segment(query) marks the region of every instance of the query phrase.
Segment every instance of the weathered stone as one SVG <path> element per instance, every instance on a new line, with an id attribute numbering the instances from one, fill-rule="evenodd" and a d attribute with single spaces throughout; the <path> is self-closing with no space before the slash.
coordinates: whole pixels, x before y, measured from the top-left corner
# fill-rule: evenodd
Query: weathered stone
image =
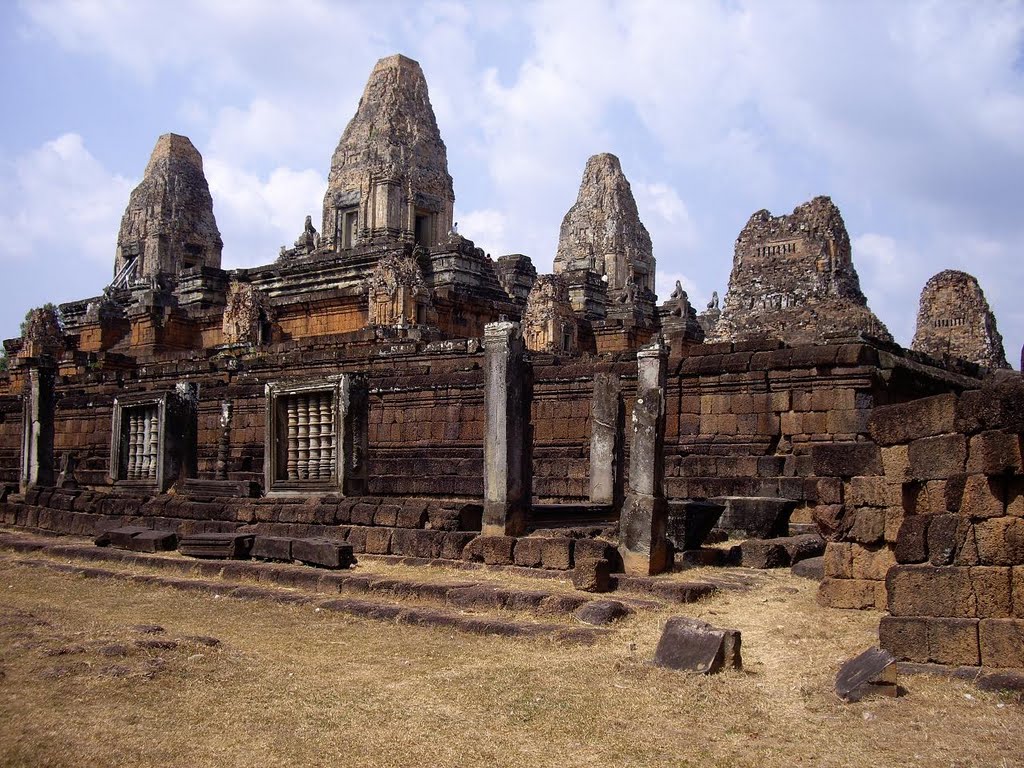
<path id="1" fill-rule="evenodd" d="M 935 515 L 930 518 L 927 529 L 927 550 L 930 563 L 935 566 L 949 565 L 953 563 L 954 557 L 958 548 L 957 535 L 960 518 L 956 515 Z"/>
<path id="2" fill-rule="evenodd" d="M 835 683 L 835 691 L 839 697 L 848 702 L 855 702 L 872 695 L 877 694 L 893 697 L 898 696 L 896 659 L 890 652 L 877 648 L 870 648 L 857 656 L 845 662 L 838 672 Z"/>
<path id="3" fill-rule="evenodd" d="M 999 517 L 977 522 L 974 527 L 974 537 L 978 552 L 979 562 L 984 565 L 1019 565 L 1024 563 L 1024 518 L 1008 517 Z"/>
<path id="4" fill-rule="evenodd" d="M 292 539 L 287 537 L 264 536 L 260 535 L 255 538 L 251 554 L 252 558 L 284 562 L 292 562 Z"/>
<path id="5" fill-rule="evenodd" d="M 909 445 L 908 456 L 910 463 L 910 477 L 919 480 L 941 480 L 953 475 L 964 472 L 967 454 L 967 439 L 961 435 L 944 435 L 915 440 Z"/>
<path id="6" fill-rule="evenodd" d="M 896 565 L 888 570 L 886 578 L 889 612 L 895 616 L 976 617 L 977 600 L 972 587 L 969 568 L 952 566 L 936 567 L 929 565 Z"/>
<path id="7" fill-rule="evenodd" d="M 979 624 L 979 637 L 982 666 L 1000 668 L 1024 668 L 1024 621 L 1011 619 L 982 619 Z"/>
<path id="8" fill-rule="evenodd" d="M 904 517 L 900 527 L 894 550 L 895 557 L 898 563 L 903 564 L 921 563 L 928 559 L 927 540 L 927 532 L 930 516 L 924 515 L 909 515 Z"/>
<path id="9" fill-rule="evenodd" d="M 717 527 L 736 537 L 769 539 L 787 535 L 790 517 L 797 504 L 794 500 L 771 497 L 745 497 L 731 496 L 711 498 L 711 502 L 725 508 L 717 522 Z"/>
<path id="10" fill-rule="evenodd" d="M 853 578 L 853 544 L 846 542 L 837 542 L 831 541 L 826 544 L 823 556 L 824 575 L 829 578 L 848 579 Z"/>
<path id="11" fill-rule="evenodd" d="M 582 559 L 576 559 L 572 575 L 572 581 L 575 588 L 582 591 L 593 592 L 607 592 L 610 588 L 610 562 L 606 559 L 589 557 Z"/>
<path id="12" fill-rule="evenodd" d="M 729 285 L 721 318 L 710 337 L 712 341 L 743 339 L 768 334 L 792 343 L 810 343 L 835 335 L 853 337 L 861 333 L 888 340 L 892 339 L 884 325 L 868 308 L 852 259 L 850 240 L 840 212 L 828 197 L 818 197 L 797 207 L 792 214 L 774 217 L 765 209 L 752 216 L 737 239 Z"/>
<path id="13" fill-rule="evenodd" d="M 867 609 L 884 608 L 886 600 L 885 595 L 885 584 L 874 580 L 843 578 L 830 578 L 826 576 L 819 586 L 817 601 L 820 605 L 835 608 L 862 610 Z"/>
<path id="14" fill-rule="evenodd" d="M 323 206 L 322 247 L 338 252 L 375 238 L 389 237 L 430 246 L 441 242 L 452 229 L 454 197 L 452 179 L 448 172 L 446 152 L 429 99 L 426 80 L 418 63 L 399 54 L 379 60 L 368 80 L 356 114 L 348 124 L 333 155 Z"/>
<path id="15" fill-rule="evenodd" d="M 516 538 L 511 536 L 494 536 L 482 535 L 475 538 L 466 545 L 463 551 L 463 559 L 494 565 L 509 565 L 514 563 L 513 552 L 517 542 Z"/>
<path id="16" fill-rule="evenodd" d="M 589 490 L 589 498 L 592 503 L 613 504 L 622 496 L 623 455 L 622 442 L 624 429 L 623 418 L 623 408 L 618 375 L 598 372 L 594 375 L 591 408 L 591 428 Z"/>
<path id="17" fill-rule="evenodd" d="M 411 253 L 386 254 L 377 264 L 367 281 L 369 314 L 368 325 L 405 328 L 411 325 L 433 324 L 436 320 L 434 312 L 431 290 L 416 259 Z"/>
<path id="18" fill-rule="evenodd" d="M 881 446 L 893 446 L 903 443 L 908 443 L 919 438 L 949 433 L 953 432 L 957 399 L 956 395 L 949 393 L 928 398 L 923 398 L 905 403 L 878 406 L 873 410 L 869 419 L 869 428 L 872 439 Z"/>
<path id="19" fill-rule="evenodd" d="M 852 545 L 852 579 L 868 579 L 883 582 L 890 567 L 897 564 L 891 547 L 884 545 L 871 547 Z"/>
<path id="20" fill-rule="evenodd" d="M 786 548 L 777 539 L 748 539 L 740 544 L 741 556 L 741 566 L 759 569 L 770 569 L 787 567 L 791 565 L 791 560 Z"/>
<path id="21" fill-rule="evenodd" d="M 968 273 L 956 270 L 945 270 L 929 279 L 921 292 L 915 336 L 910 348 L 940 358 L 947 355 L 960 358 L 991 368 L 1009 368 L 1006 358 L 1001 335 L 997 329 L 995 317 L 976 278 Z"/>
<path id="22" fill-rule="evenodd" d="M 991 430 L 975 435 L 970 439 L 967 472 L 976 474 L 997 475 L 1022 472 L 1021 435 L 995 430 Z"/>
<path id="23" fill-rule="evenodd" d="M 203 169 L 202 157 L 187 137 L 166 133 L 159 137 L 139 185 L 131 193 L 118 235 L 115 263 L 115 280 L 121 278 L 126 284 L 136 280 L 151 280 L 162 274 L 177 275 L 183 270 L 199 266 L 219 268 L 221 263 L 222 241 L 213 212 L 213 203 Z"/>
<path id="24" fill-rule="evenodd" d="M 179 539 L 178 550 L 183 555 L 200 558 L 223 559 L 248 559 L 255 537 L 251 534 L 239 534 L 231 532 L 221 533 L 200 533 L 184 535 Z"/>
<path id="25" fill-rule="evenodd" d="M 573 565 L 573 539 L 565 537 L 541 538 L 541 564 L 544 568 L 560 570 L 569 570 Z"/>
<path id="26" fill-rule="evenodd" d="M 718 523 L 725 509 L 725 505 L 709 501 L 669 500 L 668 506 L 667 536 L 677 551 L 696 550 L 702 546 L 710 532 Z"/>
<path id="27" fill-rule="evenodd" d="M 839 477 L 850 478 L 857 476 L 881 475 L 883 471 L 880 449 L 873 443 L 856 442 L 854 443 L 837 443 L 817 445 L 812 448 L 813 473 L 821 477 Z"/>
<path id="28" fill-rule="evenodd" d="M 741 646 L 741 635 L 738 629 L 719 629 L 699 620 L 680 617 L 673 617 L 668 620 L 655 652 L 653 663 L 657 666 L 683 671 L 690 671 L 705 674 L 714 674 L 725 668 L 742 669 Z"/>
<path id="29" fill-rule="evenodd" d="M 824 556 L 806 558 L 795 563 L 791 568 L 791 573 L 795 576 L 809 579 L 820 582 L 824 579 Z"/>
<path id="30" fill-rule="evenodd" d="M 155 552 L 174 551 L 177 546 L 177 537 L 174 532 L 164 531 L 148 530 L 137 534 L 130 539 L 127 547 L 130 551 L 151 553 Z"/>
<path id="31" fill-rule="evenodd" d="M 292 544 L 292 557 L 296 560 L 311 565 L 333 569 L 341 569 L 348 568 L 355 564 L 355 558 L 353 554 L 353 544 L 326 539 L 311 539 L 295 539 Z"/>
<path id="32" fill-rule="evenodd" d="M 531 351 L 570 355 L 578 352 L 577 321 L 570 301 L 568 283 L 560 274 L 541 275 L 534 284 L 530 292 L 522 318 L 523 335 L 527 349 Z"/>

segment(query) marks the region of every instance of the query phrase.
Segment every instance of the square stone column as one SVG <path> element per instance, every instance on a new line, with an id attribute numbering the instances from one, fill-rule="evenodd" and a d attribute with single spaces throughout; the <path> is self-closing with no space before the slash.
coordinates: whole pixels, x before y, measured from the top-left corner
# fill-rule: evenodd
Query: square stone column
<path id="1" fill-rule="evenodd" d="M 33 487 L 54 485 L 54 392 L 55 372 L 52 367 L 45 365 L 34 365 L 27 370 L 23 403 L 22 438 L 20 489 L 22 493 Z"/>
<path id="2" fill-rule="evenodd" d="M 482 529 L 484 535 L 522 535 L 525 531 L 531 496 L 531 469 L 527 444 L 530 407 L 529 372 L 524 360 L 525 347 L 519 324 L 508 320 L 485 325 L 484 343 L 485 353 L 485 386 L 484 397 L 486 428 L 484 444 L 484 507 Z"/>
<path id="3" fill-rule="evenodd" d="M 622 405 L 618 375 L 613 373 L 595 373 L 591 409 L 590 480 L 589 498 L 592 503 L 620 505 L 622 498 L 623 452 L 622 447 L 624 426 Z"/>
<path id="4" fill-rule="evenodd" d="M 654 343 L 638 351 L 638 376 L 636 404 L 633 411 L 631 425 L 630 467 L 627 494 L 620 513 L 620 538 L 619 549 L 626 573 L 633 575 L 652 575 L 671 569 L 670 548 L 666 537 L 667 519 L 667 503 L 664 496 L 664 462 L 665 388 L 668 351 L 659 336 Z"/>

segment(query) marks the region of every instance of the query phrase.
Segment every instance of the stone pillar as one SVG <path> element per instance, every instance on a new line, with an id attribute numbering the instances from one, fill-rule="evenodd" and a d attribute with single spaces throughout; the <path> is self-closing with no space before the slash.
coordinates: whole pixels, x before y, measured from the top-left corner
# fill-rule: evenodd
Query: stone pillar
<path id="1" fill-rule="evenodd" d="M 20 486 L 22 494 L 31 487 L 54 485 L 54 369 L 45 365 L 34 365 L 27 370 L 23 403 L 22 440 Z"/>
<path id="2" fill-rule="evenodd" d="M 531 470 L 527 446 L 529 411 L 529 392 L 528 373 L 524 360 L 525 347 L 519 324 L 507 321 L 486 324 L 484 337 L 485 357 L 485 388 L 484 397 L 486 428 L 484 447 L 484 507 L 482 531 L 484 535 L 522 535 L 525 531 L 531 496 Z"/>
<path id="3" fill-rule="evenodd" d="M 636 404 L 632 414 L 629 480 L 626 497 L 621 510 L 619 548 L 626 574 L 651 575 L 671 569 L 670 548 L 666 539 L 667 503 L 664 497 L 664 458 L 665 388 L 668 351 L 659 336 L 654 343 L 638 351 L 638 375 Z"/>
<path id="4" fill-rule="evenodd" d="M 622 450 L 623 430 L 623 417 L 618 374 L 612 373 L 596 373 L 594 377 L 591 412 L 590 479 L 589 499 L 594 504 L 621 504 L 622 498 L 623 454 Z"/>
<path id="5" fill-rule="evenodd" d="M 369 395 L 367 381 L 362 375 L 347 375 L 343 378 L 340 388 L 342 403 L 343 457 L 339 472 L 341 472 L 343 493 L 348 496 L 368 494 L 368 423 Z"/>

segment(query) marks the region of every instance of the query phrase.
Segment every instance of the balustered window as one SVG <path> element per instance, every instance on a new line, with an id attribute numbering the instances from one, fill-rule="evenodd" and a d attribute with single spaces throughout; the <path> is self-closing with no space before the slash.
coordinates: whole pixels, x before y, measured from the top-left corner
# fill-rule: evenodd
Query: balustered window
<path id="1" fill-rule="evenodd" d="M 265 461 L 265 487 L 267 491 L 292 492 L 327 491 L 337 492 L 342 484 L 342 472 L 339 466 L 344 454 L 341 428 L 343 411 L 343 376 L 336 376 L 312 382 L 298 383 L 271 383 L 267 385 L 267 427 Z"/>
<path id="2" fill-rule="evenodd" d="M 121 465 L 119 475 L 120 479 L 157 482 L 159 425 L 157 404 L 126 408 L 121 419 L 121 440 L 124 447 L 121 457 Z"/>
<path id="3" fill-rule="evenodd" d="M 151 487 L 163 491 L 181 477 L 186 477 L 195 470 L 195 450 L 197 389 L 195 385 L 184 383 L 169 391 L 132 393 L 118 396 L 113 403 L 110 477 L 115 483 Z"/>

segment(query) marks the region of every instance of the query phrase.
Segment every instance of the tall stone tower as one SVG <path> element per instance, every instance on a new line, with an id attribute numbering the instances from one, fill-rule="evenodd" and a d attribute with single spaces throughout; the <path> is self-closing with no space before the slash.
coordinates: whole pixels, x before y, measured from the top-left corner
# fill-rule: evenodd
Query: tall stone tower
<path id="1" fill-rule="evenodd" d="M 418 63 L 400 54 L 378 60 L 368 81 L 356 113 L 344 131 L 332 159 L 323 206 L 322 243 L 328 250 L 343 251 L 364 240 L 410 240 L 426 246 L 438 244 L 452 228 L 454 195 L 452 179 L 447 170 L 446 152 L 429 99 L 426 81 Z"/>
<path id="2" fill-rule="evenodd" d="M 850 240 L 841 213 L 829 197 L 821 196 L 797 207 L 791 215 L 773 216 L 765 209 L 753 214 L 737 238 L 728 291 L 720 320 L 709 337 L 710 341 L 738 340 L 754 336 L 769 335 L 790 343 L 812 343 L 830 336 L 865 334 L 889 341 L 891 337 L 887 329 L 868 307 L 852 259 Z"/>
<path id="3" fill-rule="evenodd" d="M 187 137 L 169 133 L 159 137 L 145 170 L 142 181 L 131 193 L 118 234 L 114 273 L 116 277 L 134 259 L 130 270 L 136 279 L 153 277 L 159 274 L 174 275 L 187 268 L 198 266 L 220 267 L 223 243 L 214 216 L 212 199 L 204 172 L 202 157 Z"/>
<path id="4" fill-rule="evenodd" d="M 615 155 L 604 153 L 593 156 L 587 161 L 577 200 L 564 217 L 561 225 L 557 253 L 554 260 L 554 272 L 559 273 L 591 271 L 606 277 L 609 295 L 622 291 L 630 285 L 650 291 L 654 290 L 655 263 L 650 236 L 640 219 L 630 185 L 622 171 L 619 159 Z"/>
<path id="5" fill-rule="evenodd" d="M 997 329 L 995 317 L 976 278 L 962 271 L 947 270 L 937 274 L 928 280 L 921 293 L 915 334 L 912 344 L 912 349 L 937 357 L 951 355 L 991 368 L 1009 368 L 1004 349 L 1002 337 Z"/>

